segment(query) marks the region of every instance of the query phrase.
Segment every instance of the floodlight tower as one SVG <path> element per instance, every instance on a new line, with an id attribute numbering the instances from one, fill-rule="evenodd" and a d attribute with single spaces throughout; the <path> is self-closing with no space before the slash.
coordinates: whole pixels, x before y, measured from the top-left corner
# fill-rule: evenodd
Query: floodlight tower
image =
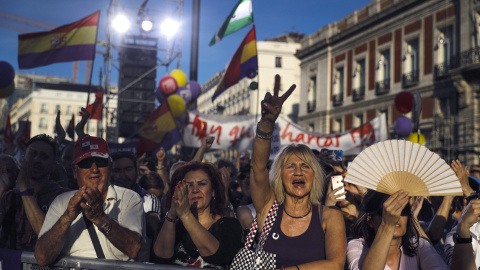
<path id="1" fill-rule="evenodd" d="M 106 33 L 108 45 L 105 82 L 107 94 L 110 98 L 118 97 L 118 110 L 108 112 L 107 141 L 117 142 L 120 136 L 128 140 L 136 140 L 137 132 L 155 107 L 155 91 L 157 74 L 161 77 L 168 72 L 169 65 L 175 65 L 175 68 L 180 68 L 181 46 L 181 35 L 177 34 L 179 26 L 182 22 L 183 6 L 183 0 L 159 0 L 153 1 L 145 0 L 139 1 L 111 0 L 108 11 L 107 18 L 108 24 Z M 111 78 L 112 66 L 118 70 L 118 93 L 111 93 L 109 85 Z M 114 60 L 118 61 L 118 65 L 113 64 Z"/>

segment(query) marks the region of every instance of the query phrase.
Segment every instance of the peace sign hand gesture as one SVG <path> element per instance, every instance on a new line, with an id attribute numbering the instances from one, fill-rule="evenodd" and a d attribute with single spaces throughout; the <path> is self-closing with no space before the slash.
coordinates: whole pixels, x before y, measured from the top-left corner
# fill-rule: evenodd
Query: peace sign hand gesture
<path id="1" fill-rule="evenodd" d="M 277 74 L 275 77 L 275 82 L 273 92 L 273 97 L 268 91 L 266 94 L 263 101 L 261 103 L 261 108 L 262 120 L 267 122 L 274 123 L 278 117 L 281 111 L 283 103 L 284 103 L 294 90 L 297 86 L 294 84 L 281 96 L 279 96 L 280 82 L 280 76 Z"/>

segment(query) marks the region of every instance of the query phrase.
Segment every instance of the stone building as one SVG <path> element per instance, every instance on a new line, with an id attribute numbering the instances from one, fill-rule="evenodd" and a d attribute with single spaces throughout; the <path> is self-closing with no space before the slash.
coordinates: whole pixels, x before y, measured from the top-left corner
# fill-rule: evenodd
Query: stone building
<path id="1" fill-rule="evenodd" d="M 420 92 L 422 108 L 419 127 L 427 139 L 427 146 L 449 162 L 456 157 L 466 164 L 478 164 L 479 142 L 479 81 L 480 55 L 479 43 L 480 1 L 472 0 L 375 0 L 362 8 L 304 38 L 296 55 L 301 62 L 301 80 L 299 124 L 321 133 L 342 132 L 360 125 L 382 113 L 386 113 L 389 127 L 390 138 L 401 138 L 394 132 L 393 123 L 401 114 L 394 106 L 395 96 L 402 91 Z M 410 112 L 405 116 L 416 119 L 415 113 Z"/>

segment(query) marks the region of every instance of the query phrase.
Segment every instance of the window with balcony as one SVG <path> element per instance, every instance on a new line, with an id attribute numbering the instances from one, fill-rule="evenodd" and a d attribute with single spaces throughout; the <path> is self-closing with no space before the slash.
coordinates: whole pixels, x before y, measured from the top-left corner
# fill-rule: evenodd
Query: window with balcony
<path id="1" fill-rule="evenodd" d="M 419 81 L 419 39 L 415 38 L 407 42 L 405 52 L 403 59 L 405 64 L 404 65 L 404 73 L 402 77 L 402 87 L 406 88 L 412 86 L 417 85 Z"/>
<path id="2" fill-rule="evenodd" d="M 436 64 L 434 68 L 434 74 L 435 78 L 439 78 L 443 77 L 447 75 L 452 63 L 451 62 L 451 58 L 453 54 L 453 27 L 454 26 L 450 25 L 438 31 L 438 38 L 435 48 L 437 50 L 437 54 Z"/>
<path id="3" fill-rule="evenodd" d="M 307 105 L 307 112 L 312 112 L 315 110 L 316 106 L 316 95 L 317 81 L 316 76 L 312 76 L 314 77 L 310 77 L 309 81 L 309 85 L 307 93 L 308 98 Z"/>
<path id="4" fill-rule="evenodd" d="M 354 81 L 353 97 L 353 101 L 357 101 L 363 99 L 365 95 L 365 75 L 366 77 L 365 68 L 365 59 L 360 59 L 362 60 L 358 60 L 355 64 L 355 68 L 353 73 Z"/>
<path id="5" fill-rule="evenodd" d="M 356 115 L 355 114 L 353 121 L 353 126 L 354 128 L 362 126 L 364 123 L 364 117 L 363 113 L 361 113 Z"/>
<path id="6" fill-rule="evenodd" d="M 335 70 L 335 74 L 333 84 L 334 91 L 333 92 L 333 98 L 332 96 L 333 101 L 333 105 L 336 106 L 340 105 L 343 103 L 344 89 L 344 67 L 340 67 Z"/>
<path id="7" fill-rule="evenodd" d="M 275 57 L 275 67 L 277 68 L 281 68 L 282 66 L 282 57 Z"/>
<path id="8" fill-rule="evenodd" d="M 47 129 L 47 119 L 43 117 L 41 119 L 40 117 L 39 128 L 42 129 Z"/>
<path id="9" fill-rule="evenodd" d="M 376 67 L 377 71 L 377 80 L 375 86 L 375 91 L 376 95 L 381 95 L 389 92 L 390 90 L 390 49 L 382 50 L 379 54 L 377 65 Z"/>
<path id="10" fill-rule="evenodd" d="M 43 113 L 47 113 L 48 109 L 47 111 L 47 104 L 43 103 L 42 105 L 41 103 L 41 108 L 40 112 Z"/>
<path id="11" fill-rule="evenodd" d="M 332 133 L 341 133 L 343 130 L 343 123 L 342 118 L 338 118 L 333 121 Z"/>
<path id="12" fill-rule="evenodd" d="M 310 132 L 314 132 L 315 128 L 314 130 L 314 123 L 310 123 L 308 126 L 308 131 Z"/>
<path id="13" fill-rule="evenodd" d="M 59 111 L 61 110 L 61 106 L 60 105 L 56 105 L 55 110 L 55 114 Z"/>
<path id="14" fill-rule="evenodd" d="M 73 113 L 73 109 L 71 105 L 68 105 L 67 107 L 66 114 L 69 115 Z"/>

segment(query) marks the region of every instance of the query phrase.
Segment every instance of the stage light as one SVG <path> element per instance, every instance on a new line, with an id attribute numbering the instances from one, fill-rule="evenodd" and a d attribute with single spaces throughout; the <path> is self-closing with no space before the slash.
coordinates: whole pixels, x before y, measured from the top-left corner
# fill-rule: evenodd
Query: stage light
<path id="1" fill-rule="evenodd" d="M 124 33 L 127 32 L 130 26 L 130 23 L 128 19 L 124 15 L 120 14 L 114 18 L 114 19 L 112 23 L 115 30 L 120 33 Z"/>
<path id="2" fill-rule="evenodd" d="M 161 25 L 161 33 L 167 36 L 167 38 L 171 38 L 174 34 L 175 35 L 178 30 L 179 26 L 179 23 L 176 21 L 169 18 L 168 17 Z"/>
<path id="3" fill-rule="evenodd" d="M 147 19 L 146 19 L 142 21 L 141 24 L 142 29 L 147 32 L 151 30 L 153 26 L 153 24 L 151 20 Z"/>

